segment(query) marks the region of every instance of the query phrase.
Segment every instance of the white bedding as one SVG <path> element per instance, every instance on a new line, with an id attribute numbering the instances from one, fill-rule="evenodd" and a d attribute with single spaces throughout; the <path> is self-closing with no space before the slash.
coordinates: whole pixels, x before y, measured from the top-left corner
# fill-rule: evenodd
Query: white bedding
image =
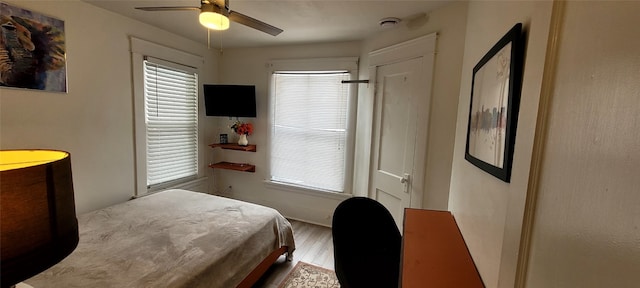
<path id="1" fill-rule="evenodd" d="M 169 190 L 78 216 L 80 241 L 73 253 L 56 265 L 25 282 L 37 288 L 46 287 L 235 287 L 270 253 L 282 246 L 289 246 L 288 258 L 295 247 L 290 223 L 274 209 L 231 199 L 182 190 Z"/>

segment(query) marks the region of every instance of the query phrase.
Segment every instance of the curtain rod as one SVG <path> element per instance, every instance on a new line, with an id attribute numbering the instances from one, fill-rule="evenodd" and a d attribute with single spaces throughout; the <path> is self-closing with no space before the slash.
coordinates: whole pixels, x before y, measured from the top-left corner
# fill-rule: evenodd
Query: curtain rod
<path id="1" fill-rule="evenodd" d="M 369 80 L 342 80 L 341 83 L 343 84 L 360 83 L 369 83 Z"/>

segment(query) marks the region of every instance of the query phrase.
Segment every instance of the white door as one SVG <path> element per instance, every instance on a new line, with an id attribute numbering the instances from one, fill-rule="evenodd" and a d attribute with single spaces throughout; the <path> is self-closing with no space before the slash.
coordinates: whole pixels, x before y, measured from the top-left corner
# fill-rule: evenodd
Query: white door
<path id="1" fill-rule="evenodd" d="M 412 183 L 414 176 L 414 165 L 416 148 L 427 150 L 426 147 L 416 147 L 416 142 L 418 122 L 418 115 L 421 104 L 420 97 L 424 97 L 426 91 L 420 91 L 423 78 L 421 74 L 422 57 L 376 67 L 375 105 L 372 167 L 370 196 L 385 206 L 392 214 L 401 231 L 405 207 L 411 207 Z"/>

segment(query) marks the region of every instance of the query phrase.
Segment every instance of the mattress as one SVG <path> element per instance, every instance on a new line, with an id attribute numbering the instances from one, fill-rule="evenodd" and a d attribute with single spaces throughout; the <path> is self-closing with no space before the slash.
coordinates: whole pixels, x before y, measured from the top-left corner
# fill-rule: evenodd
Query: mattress
<path id="1" fill-rule="evenodd" d="M 37 287 L 236 287 L 270 252 L 287 245 L 289 259 L 295 247 L 290 223 L 274 209 L 236 200 L 200 193 L 174 189 L 158 193 L 78 216 L 80 240 L 77 249 L 55 266 L 23 282 Z"/>

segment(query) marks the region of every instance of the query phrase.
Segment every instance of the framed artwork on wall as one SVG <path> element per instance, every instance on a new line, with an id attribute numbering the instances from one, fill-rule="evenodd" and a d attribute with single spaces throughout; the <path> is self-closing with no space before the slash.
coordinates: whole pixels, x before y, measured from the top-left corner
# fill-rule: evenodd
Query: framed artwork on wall
<path id="1" fill-rule="evenodd" d="M 4 87 L 32 89 L 56 92 L 67 92 L 65 35 L 64 30 L 64 21 L 43 15 L 39 13 L 0 2 L 0 86 Z"/>
<path id="2" fill-rule="evenodd" d="M 465 154 L 465 159 L 481 169 L 506 182 L 510 182 L 511 169 L 519 107 L 522 76 L 523 47 L 522 24 L 518 23 L 495 44 L 473 69 L 472 85 Z"/>

